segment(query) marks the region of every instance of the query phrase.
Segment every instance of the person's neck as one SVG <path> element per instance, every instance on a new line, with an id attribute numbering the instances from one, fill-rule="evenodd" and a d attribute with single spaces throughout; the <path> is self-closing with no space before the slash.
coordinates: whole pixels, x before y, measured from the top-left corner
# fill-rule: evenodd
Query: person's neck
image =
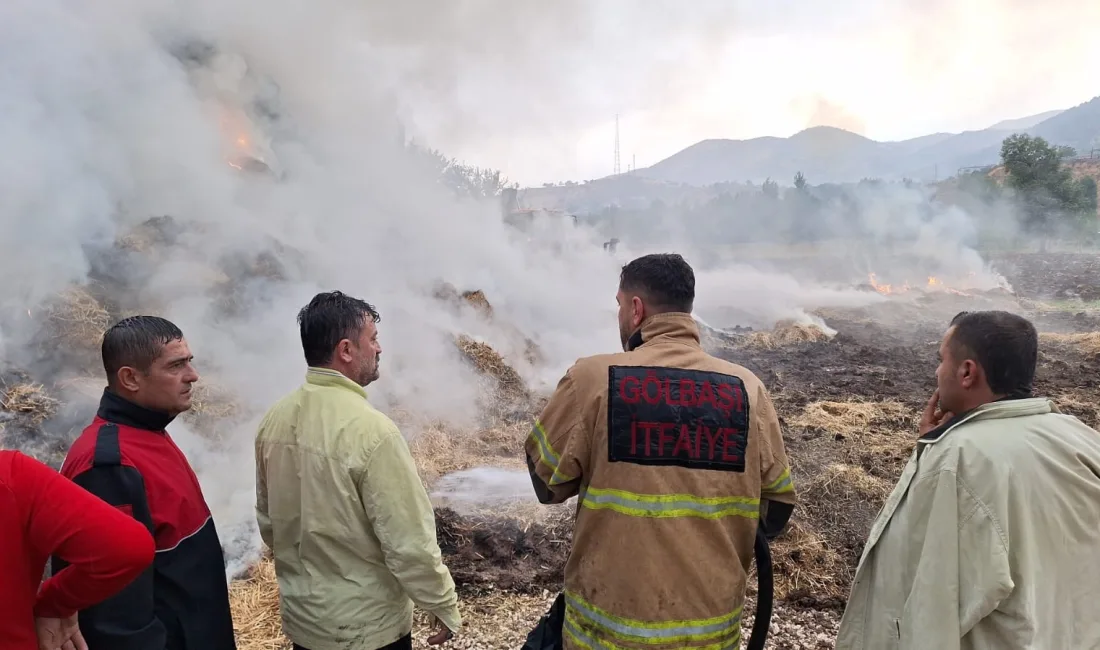
<path id="1" fill-rule="evenodd" d="M 121 391 L 111 387 L 107 387 L 103 394 L 97 414 L 106 421 L 152 431 L 163 431 L 175 418 L 178 414 L 161 411 L 141 404 L 132 393 Z"/>
<path id="2" fill-rule="evenodd" d="M 1006 395 L 997 395 L 988 390 L 964 400 L 959 410 L 959 413 L 967 413 L 982 406 L 1004 399 Z"/>
<path id="3" fill-rule="evenodd" d="M 326 365 L 319 365 L 314 367 L 321 369 L 339 373 L 351 381 L 358 383 L 354 378 L 349 367 L 341 364 L 330 364 Z"/>

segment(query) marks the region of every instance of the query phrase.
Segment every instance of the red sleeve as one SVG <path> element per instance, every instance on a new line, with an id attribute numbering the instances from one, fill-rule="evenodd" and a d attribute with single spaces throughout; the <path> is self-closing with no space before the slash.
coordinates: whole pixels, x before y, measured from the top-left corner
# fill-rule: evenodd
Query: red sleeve
<path id="1" fill-rule="evenodd" d="M 30 546 L 43 555 L 56 555 L 70 564 L 41 585 L 35 608 L 35 615 L 62 618 L 109 598 L 121 590 L 152 563 L 155 549 L 152 537 L 142 524 L 30 457 L 18 453 L 12 463 L 12 484 L 27 516 L 28 539 Z"/>

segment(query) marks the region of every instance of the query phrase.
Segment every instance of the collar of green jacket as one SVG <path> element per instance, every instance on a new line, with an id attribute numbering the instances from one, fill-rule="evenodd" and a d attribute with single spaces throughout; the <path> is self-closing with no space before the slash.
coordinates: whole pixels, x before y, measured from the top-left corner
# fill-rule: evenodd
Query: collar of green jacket
<path id="1" fill-rule="evenodd" d="M 306 376 L 306 382 L 313 385 L 327 387 L 337 387 L 346 389 L 356 393 L 364 398 L 367 398 L 366 390 L 361 386 L 338 371 L 329 368 L 313 367 L 309 367 Z"/>
<path id="2" fill-rule="evenodd" d="M 942 426 L 929 432 L 918 439 L 918 443 L 929 445 L 934 444 L 944 438 L 954 429 L 968 422 L 983 420 L 1010 418 L 1059 412 L 1056 406 L 1047 398 L 1018 398 L 999 400 L 982 405 L 965 413 Z"/>
<path id="3" fill-rule="evenodd" d="M 700 333 L 698 325 L 691 314 L 682 312 L 667 312 L 654 315 L 647 318 L 642 322 L 640 327 L 632 336 L 628 342 L 628 350 L 632 351 L 636 348 L 661 338 L 690 344 L 698 346 L 700 342 Z"/>

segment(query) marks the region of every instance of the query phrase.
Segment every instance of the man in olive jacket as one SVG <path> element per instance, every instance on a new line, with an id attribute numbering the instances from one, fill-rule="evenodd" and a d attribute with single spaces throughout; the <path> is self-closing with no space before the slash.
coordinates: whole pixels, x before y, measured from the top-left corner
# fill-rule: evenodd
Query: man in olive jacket
<path id="1" fill-rule="evenodd" d="M 435 634 L 427 641 L 433 645 L 448 641 L 461 625 L 454 582 L 441 560 L 432 508 L 403 437 L 393 422 L 369 404 L 364 387 L 377 378 L 381 349 L 377 337 L 378 314 L 370 304 L 337 292 L 318 294 L 297 316 L 308 369 L 305 384 L 278 402 L 262 419 L 256 440 L 256 512 L 262 539 L 273 552 L 279 586 L 283 628 L 298 650 L 410 650 L 413 604 L 435 616 Z"/>
<path id="2" fill-rule="evenodd" d="M 837 650 L 926 649 L 1007 650 L 1037 648 L 1100 648 L 1100 434 L 1073 417 L 1059 413 L 1049 400 L 1030 396 L 1037 358 L 1037 332 L 1026 319 L 1004 312 L 976 312 L 957 315 L 941 343 L 936 393 L 928 402 L 914 454 L 873 526 L 858 568 L 836 645 Z"/>

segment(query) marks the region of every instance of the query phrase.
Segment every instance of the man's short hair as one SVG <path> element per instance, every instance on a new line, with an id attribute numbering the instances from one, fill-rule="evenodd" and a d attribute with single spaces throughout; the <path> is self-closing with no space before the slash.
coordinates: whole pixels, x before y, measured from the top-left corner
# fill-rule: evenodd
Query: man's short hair
<path id="1" fill-rule="evenodd" d="M 983 368 L 991 391 L 996 395 L 1015 396 L 1030 396 L 1037 365 L 1038 347 L 1038 337 L 1036 329 L 1030 321 L 1018 315 L 1003 311 L 994 311 L 962 312 L 955 316 L 951 323 L 954 328 L 950 341 L 954 353 L 961 360 L 968 358 L 974 360 Z"/>
<path id="2" fill-rule="evenodd" d="M 338 291 L 317 294 L 299 313 L 297 317 L 305 359 L 310 367 L 324 366 L 330 363 L 337 344 L 344 339 L 357 340 L 369 317 L 375 323 L 380 322 L 380 316 L 374 306 L 364 301 L 347 295 Z"/>
<path id="3" fill-rule="evenodd" d="M 692 267 L 678 254 L 650 254 L 638 258 L 623 266 L 620 277 L 620 289 L 625 292 L 641 295 L 655 311 L 674 311 L 691 313 L 695 295 L 695 277 Z"/>
<path id="4" fill-rule="evenodd" d="M 183 338 L 183 333 L 175 324 L 161 317 L 145 315 L 137 315 L 123 319 L 104 332 L 101 348 L 101 355 L 109 386 L 114 386 L 120 369 L 127 366 L 132 367 L 143 373 L 147 373 L 153 363 L 161 354 L 166 344 Z"/>

